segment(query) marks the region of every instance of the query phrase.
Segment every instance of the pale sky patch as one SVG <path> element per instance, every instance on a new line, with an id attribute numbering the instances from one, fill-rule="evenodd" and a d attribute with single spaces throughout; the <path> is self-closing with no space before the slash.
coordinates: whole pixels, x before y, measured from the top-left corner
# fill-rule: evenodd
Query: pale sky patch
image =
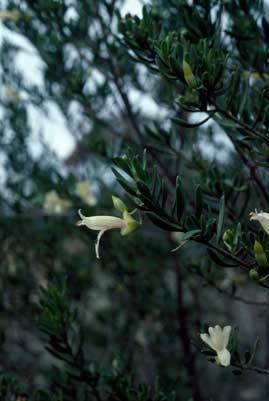
<path id="1" fill-rule="evenodd" d="M 73 150 L 75 145 L 75 141 L 72 134 L 68 128 L 68 123 L 59 108 L 54 102 L 47 103 L 48 115 L 46 116 L 35 107 L 29 108 L 28 112 L 31 117 L 31 125 L 33 130 L 31 147 L 35 155 L 39 156 L 42 145 L 40 139 L 41 134 L 44 141 L 55 154 L 61 159 L 65 159 Z M 16 45 L 20 46 L 22 50 L 18 52 L 15 62 L 18 68 L 22 73 L 27 84 L 36 85 L 40 88 L 44 86 L 43 75 L 44 65 L 35 48 L 28 39 L 19 34 L 11 31 L 0 23 L 0 45 L 4 37 Z M 142 15 L 142 4 L 140 0 L 127 0 L 121 10 L 123 15 L 129 12 L 132 14 Z M 72 7 L 65 18 L 75 18 L 76 16 Z M 70 6 L 74 5 L 72 0 L 70 0 Z"/>
<path id="2" fill-rule="evenodd" d="M 128 13 L 132 14 L 133 15 L 135 14 L 139 16 L 140 18 L 142 15 L 142 8 L 143 6 L 142 1 L 138 0 L 126 0 L 121 10 L 121 15 L 123 16 Z"/>

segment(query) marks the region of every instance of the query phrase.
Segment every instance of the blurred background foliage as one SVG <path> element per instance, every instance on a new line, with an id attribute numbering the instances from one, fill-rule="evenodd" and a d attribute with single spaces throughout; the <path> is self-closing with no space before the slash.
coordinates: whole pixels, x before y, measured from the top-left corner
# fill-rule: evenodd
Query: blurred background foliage
<path id="1" fill-rule="evenodd" d="M 218 215 L 219 199 L 224 192 L 227 202 L 227 227 L 235 227 L 240 220 L 246 230 L 249 212 L 260 207 L 266 208 L 268 180 L 265 172 L 268 166 L 268 49 L 269 29 L 267 2 L 242 0 L 149 0 L 141 18 L 121 15 L 123 0 L 9 0 L 1 2 L 0 18 L 2 22 L 0 73 L 1 84 L 0 159 L 0 229 L 1 247 L 0 300 L 1 400 L 24 400 L 29 395 L 37 400 L 192 400 L 265 400 L 268 393 L 267 378 L 249 372 L 239 377 L 208 362 L 192 343 L 196 343 L 203 324 L 231 324 L 240 328 L 240 346 L 244 351 L 260 335 L 264 351 L 256 356 L 261 365 L 268 362 L 269 350 L 266 346 L 268 312 L 266 289 L 248 280 L 248 274 L 238 269 L 223 269 L 209 257 L 202 245 L 191 243 L 176 253 L 169 252 L 180 243 L 177 236 L 154 225 L 145 217 L 142 229 L 123 239 L 117 231 L 106 232 L 101 241 L 101 260 L 96 260 L 94 252 L 96 232 L 75 227 L 79 207 L 87 215 L 117 215 L 110 195 L 121 196 L 130 210 L 135 207 L 134 199 L 122 190 L 111 171 L 114 159 L 126 153 L 129 146 L 140 155 L 147 149 L 149 172 L 155 166 L 166 182 L 168 194 L 176 188 L 176 177 L 179 173 L 184 185 L 187 209 L 193 209 L 195 187 L 200 184 L 212 216 Z M 59 158 L 48 142 L 57 136 L 60 150 L 65 148 L 65 137 L 57 127 L 45 138 L 40 121 L 49 120 L 52 107 L 61 115 L 73 139 L 74 146 L 67 156 Z M 83 342 L 83 349 L 74 341 L 78 354 L 73 359 L 62 336 L 70 329 Z M 40 79 L 29 79 L 35 72 L 20 55 L 25 53 L 38 60 Z M 73 370 L 65 373 L 65 358 Z M 56 323 L 61 313 L 67 320 Z M 41 288 L 50 288 L 42 297 Z M 201 124 L 208 116 L 213 117 L 205 124 Z M 252 126 L 251 134 L 244 124 Z M 254 135 L 261 132 L 262 140 Z"/>

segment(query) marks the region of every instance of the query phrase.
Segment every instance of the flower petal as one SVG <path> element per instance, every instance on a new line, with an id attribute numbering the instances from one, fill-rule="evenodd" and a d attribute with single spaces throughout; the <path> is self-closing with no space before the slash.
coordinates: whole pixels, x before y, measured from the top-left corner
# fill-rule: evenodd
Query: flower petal
<path id="1" fill-rule="evenodd" d="M 218 325 L 217 325 L 213 328 L 214 327 L 209 327 L 209 331 L 211 338 L 211 340 L 215 350 L 222 350 L 224 347 L 224 342 L 222 330 L 220 326 Z"/>
<path id="2" fill-rule="evenodd" d="M 210 336 L 213 337 L 215 336 L 215 329 L 213 327 L 209 327 L 208 331 L 209 331 Z"/>
<path id="3" fill-rule="evenodd" d="M 230 365 L 231 358 L 231 354 L 230 353 L 225 347 L 223 350 L 219 351 L 217 351 L 217 356 L 218 354 L 219 361 L 221 365 L 226 367 Z"/>
<path id="4" fill-rule="evenodd" d="M 222 330 L 220 326 L 218 325 L 216 325 L 215 328 L 215 335 L 222 335 Z"/>
<path id="5" fill-rule="evenodd" d="M 216 351 L 216 350 L 213 343 L 211 338 L 208 334 L 204 333 L 199 335 L 201 336 L 200 337 L 202 340 L 204 342 L 211 348 Z"/>
<path id="6" fill-rule="evenodd" d="M 95 245 L 95 251 L 97 259 L 100 259 L 99 250 L 100 241 L 102 236 L 105 232 L 107 230 L 103 230 L 99 232 L 97 237 L 97 241 Z"/>
<path id="7" fill-rule="evenodd" d="M 256 213 L 258 212 L 256 211 L 250 213 L 250 220 L 255 220 L 259 221 L 259 222 L 265 231 L 269 234 L 269 213 L 263 212 Z"/>
<path id="8" fill-rule="evenodd" d="M 81 209 L 78 210 L 79 217 L 80 215 L 81 220 L 83 220 L 87 217 L 83 215 L 81 211 Z"/>
<path id="9" fill-rule="evenodd" d="M 228 346 L 230 334 L 231 332 L 231 326 L 225 326 L 223 329 L 223 343 L 225 349 Z"/>
<path id="10" fill-rule="evenodd" d="M 212 342 L 213 342 L 217 350 L 220 350 L 224 348 L 224 342 L 222 330 L 220 326 L 218 325 L 216 325 L 214 329 L 215 330 L 215 334 L 213 338 L 212 337 Z"/>

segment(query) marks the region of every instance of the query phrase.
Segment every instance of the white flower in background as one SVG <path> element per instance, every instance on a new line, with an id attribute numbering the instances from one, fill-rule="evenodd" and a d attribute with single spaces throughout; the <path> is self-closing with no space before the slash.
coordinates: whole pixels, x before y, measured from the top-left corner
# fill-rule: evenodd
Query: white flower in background
<path id="1" fill-rule="evenodd" d="M 200 338 L 211 348 L 217 353 L 217 362 L 221 365 L 226 367 L 230 365 L 231 355 L 227 348 L 231 331 L 231 326 L 226 326 L 222 329 L 219 325 L 216 325 L 215 328 L 209 326 L 209 334 L 205 333 L 204 334 L 200 334 Z"/>
<path id="2" fill-rule="evenodd" d="M 1 10 L 0 13 L 0 21 L 4 22 L 8 21 L 17 22 L 20 18 L 22 15 L 22 13 L 17 10 L 13 9 L 15 10 Z"/>
<path id="3" fill-rule="evenodd" d="M 45 199 L 43 205 L 43 209 L 44 213 L 52 215 L 55 214 L 61 214 L 63 213 L 72 206 L 72 202 L 66 199 L 60 197 L 56 191 L 54 190 L 50 190 L 52 191 L 47 192 L 45 196 Z"/>
<path id="4" fill-rule="evenodd" d="M 175 252 L 182 248 L 188 241 L 182 239 L 184 235 L 184 232 L 171 232 L 171 239 L 178 244 L 176 248 L 172 249 L 171 252 Z"/>
<path id="5" fill-rule="evenodd" d="M 259 212 L 258 213 L 256 209 L 255 212 L 251 212 L 250 215 L 250 220 L 255 220 L 259 222 L 267 234 L 269 234 L 269 213 L 263 212 L 261 211 Z"/>
<path id="6" fill-rule="evenodd" d="M 175 242 L 179 244 L 181 244 L 183 242 L 182 238 L 184 235 L 184 233 L 182 232 L 171 232 L 171 239 Z"/>
<path id="7" fill-rule="evenodd" d="M 96 256 L 98 259 L 100 258 L 99 251 L 100 240 L 103 234 L 108 230 L 113 229 L 117 229 L 117 228 L 121 230 L 121 235 L 124 236 L 129 234 L 137 229 L 141 224 L 135 220 L 126 210 L 123 213 L 123 218 L 119 218 L 114 216 L 95 216 L 87 217 L 82 214 L 81 210 L 78 211 L 81 220 L 77 222 L 78 227 L 84 225 L 90 229 L 93 230 L 99 231 L 97 238 L 97 243 L 96 241 L 95 248 Z"/>
<path id="8" fill-rule="evenodd" d="M 5 85 L 4 88 L 5 92 L 5 96 L 8 101 L 14 103 L 16 103 L 20 101 L 21 100 L 21 96 L 20 92 L 19 92 L 15 90 L 10 86 L 9 85 Z"/>
<path id="9" fill-rule="evenodd" d="M 85 181 L 78 182 L 76 185 L 75 190 L 76 195 L 84 202 L 90 206 L 95 206 L 97 202 L 97 201 L 96 197 L 92 195 L 92 193 L 91 186 L 89 181 L 85 180 Z"/>

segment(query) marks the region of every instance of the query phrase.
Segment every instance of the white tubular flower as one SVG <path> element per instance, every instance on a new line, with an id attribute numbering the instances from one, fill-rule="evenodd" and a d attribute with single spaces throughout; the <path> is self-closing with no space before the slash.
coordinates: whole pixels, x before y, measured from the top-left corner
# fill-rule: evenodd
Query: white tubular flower
<path id="1" fill-rule="evenodd" d="M 89 181 L 85 180 L 85 181 L 78 182 L 76 185 L 75 190 L 76 195 L 83 201 L 90 206 L 95 206 L 97 202 L 97 201 L 96 197 L 92 194 L 92 191 L 91 186 Z"/>
<path id="2" fill-rule="evenodd" d="M 52 190 L 46 193 L 43 205 L 43 210 L 45 214 L 52 215 L 62 214 L 63 213 L 67 210 L 72 207 L 72 202 L 66 199 L 60 197 L 56 191 Z"/>
<path id="3" fill-rule="evenodd" d="M 141 225 L 126 211 L 123 212 L 123 218 L 119 218 L 114 216 L 95 216 L 87 217 L 82 214 L 81 210 L 78 211 L 81 220 L 77 222 L 77 226 L 85 226 L 89 229 L 99 231 L 97 238 L 97 243 L 96 241 L 95 247 L 96 257 L 100 260 L 99 250 L 100 240 L 103 234 L 108 230 L 113 229 L 117 229 L 117 228 L 121 230 L 121 235 L 124 236 L 129 234 L 137 229 Z"/>
<path id="4" fill-rule="evenodd" d="M 256 209 L 255 212 L 251 212 L 250 215 L 250 220 L 255 220 L 259 222 L 267 234 L 269 234 L 269 213 L 263 212 L 261 211 L 259 212 L 258 213 Z"/>
<path id="5" fill-rule="evenodd" d="M 215 328 L 209 326 L 209 334 L 205 333 L 204 334 L 200 334 L 200 338 L 211 348 L 217 353 L 217 361 L 221 365 L 226 367 L 230 365 L 231 355 L 227 348 L 231 331 L 231 326 L 226 326 L 222 329 L 219 325 L 216 325 Z"/>

